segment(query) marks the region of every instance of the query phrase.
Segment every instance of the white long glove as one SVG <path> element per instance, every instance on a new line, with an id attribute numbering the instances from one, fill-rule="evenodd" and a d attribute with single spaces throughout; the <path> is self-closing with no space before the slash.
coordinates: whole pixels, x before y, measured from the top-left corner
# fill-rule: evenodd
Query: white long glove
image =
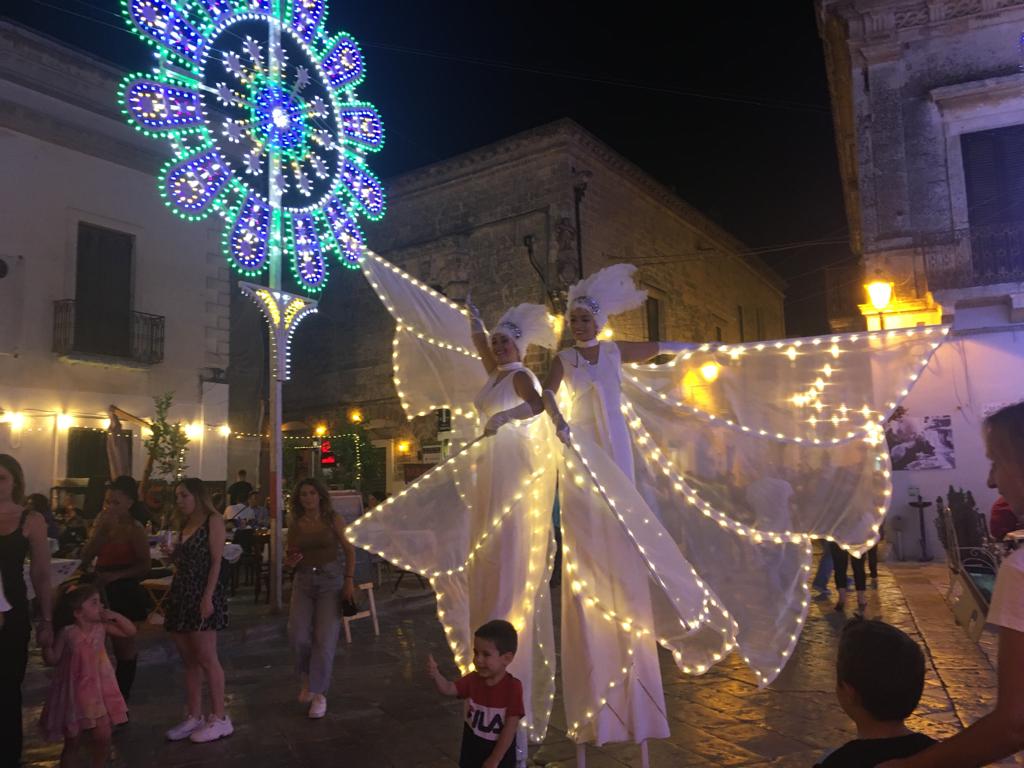
<path id="1" fill-rule="evenodd" d="M 479 309 L 471 300 L 471 295 L 467 293 L 465 304 L 466 308 L 469 313 L 470 317 L 471 334 L 481 333 L 486 335 L 486 328 Z"/>
<path id="2" fill-rule="evenodd" d="M 556 429 L 556 435 L 563 444 L 569 446 L 570 432 L 569 427 L 558 407 L 555 393 L 549 389 L 545 389 L 542 395 L 545 411 L 551 419 Z"/>
<path id="3" fill-rule="evenodd" d="M 530 403 L 524 401 L 518 405 L 503 411 L 497 413 L 490 417 L 486 423 L 484 430 L 484 435 L 489 436 L 494 435 L 501 426 L 514 419 L 519 420 L 530 418 L 535 415 Z"/>

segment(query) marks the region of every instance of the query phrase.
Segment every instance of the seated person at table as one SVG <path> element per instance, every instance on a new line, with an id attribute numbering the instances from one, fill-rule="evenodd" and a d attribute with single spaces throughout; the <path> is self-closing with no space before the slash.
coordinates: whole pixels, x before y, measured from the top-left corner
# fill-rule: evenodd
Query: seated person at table
<path id="1" fill-rule="evenodd" d="M 876 620 L 852 619 L 843 629 L 838 650 L 836 694 L 841 707 L 856 725 L 858 738 L 829 753 L 816 768 L 871 768 L 888 760 L 915 755 L 935 742 L 930 737 L 910 731 L 904 723 L 918 705 L 924 686 L 925 661 L 923 653 L 915 641 L 897 628 Z"/>
<path id="2" fill-rule="evenodd" d="M 250 504 L 250 500 L 255 501 L 255 492 L 248 497 L 246 502 L 231 505 L 226 508 L 224 512 L 224 519 L 226 523 L 232 524 L 237 528 L 243 528 L 253 525 L 256 515 L 256 511 Z"/>
<path id="3" fill-rule="evenodd" d="M 59 546 L 59 551 L 63 553 L 73 551 L 84 543 L 88 535 L 88 523 L 84 518 L 82 510 L 74 505 L 71 496 L 65 501 L 63 527 L 58 538 Z"/>
<path id="4" fill-rule="evenodd" d="M 254 491 L 249 495 L 248 502 L 248 507 L 253 511 L 253 516 L 250 525 L 257 528 L 268 528 L 270 520 L 269 508 L 266 506 L 260 506 L 259 501 L 260 491 Z"/>

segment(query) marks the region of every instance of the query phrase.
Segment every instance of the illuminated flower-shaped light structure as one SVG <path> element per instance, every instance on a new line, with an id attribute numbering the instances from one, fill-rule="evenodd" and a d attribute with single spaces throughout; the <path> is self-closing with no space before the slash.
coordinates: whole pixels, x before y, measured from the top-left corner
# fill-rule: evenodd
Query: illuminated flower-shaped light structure
<path id="1" fill-rule="evenodd" d="M 127 75 L 120 84 L 120 101 L 128 122 L 148 135 L 167 139 L 174 154 L 159 176 L 160 191 L 171 210 L 189 221 L 216 215 L 224 218 L 223 243 L 226 256 L 237 271 L 253 279 L 265 274 L 267 286 L 242 281 L 239 288 L 258 305 L 268 324 L 272 355 L 270 397 L 271 423 L 270 450 L 272 509 L 281 509 L 281 382 L 288 379 L 290 340 L 302 319 L 316 312 L 316 300 L 281 290 L 282 261 L 288 260 L 296 284 L 303 293 L 315 294 L 325 287 L 332 254 L 346 267 L 357 268 L 364 257 L 364 239 L 358 219 L 380 219 L 385 209 L 383 186 L 366 165 L 366 154 L 380 150 L 385 139 L 381 118 L 373 105 L 356 100 L 355 90 L 365 76 L 365 61 L 355 40 L 344 33 L 330 35 L 325 31 L 326 0 L 122 0 L 123 14 L 134 31 L 155 49 L 156 65 L 152 72 Z M 273 515 L 270 594 L 275 607 L 281 607 L 281 555 L 280 516 Z"/>
<path id="2" fill-rule="evenodd" d="M 366 165 L 366 155 L 383 147 L 384 133 L 380 116 L 374 106 L 357 100 L 354 90 L 365 77 L 364 59 L 355 40 L 346 34 L 327 35 L 324 28 L 326 9 L 324 0 L 123 0 L 123 11 L 134 31 L 156 49 L 155 71 L 128 75 L 120 85 L 121 104 L 130 123 L 148 135 L 168 139 L 174 154 L 160 175 L 160 191 L 173 212 L 192 221 L 219 214 L 225 221 L 223 248 L 237 271 L 255 277 L 271 268 L 274 252 L 286 252 L 296 282 L 307 292 L 318 292 L 325 286 L 331 254 L 348 267 L 358 267 L 365 242 L 357 220 L 381 218 L 385 208 L 383 186 Z"/>

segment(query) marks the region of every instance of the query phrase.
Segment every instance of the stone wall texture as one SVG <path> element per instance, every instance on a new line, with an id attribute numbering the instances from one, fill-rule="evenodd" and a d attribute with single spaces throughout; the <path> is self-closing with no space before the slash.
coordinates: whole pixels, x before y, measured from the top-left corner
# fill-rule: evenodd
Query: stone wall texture
<path id="1" fill-rule="evenodd" d="M 739 307 L 743 308 L 745 341 L 784 335 L 782 283 L 758 261 L 743 255 L 744 246 L 571 121 L 559 121 L 387 182 L 390 209 L 382 221 L 368 227 L 368 241 L 374 251 L 456 300 L 463 300 L 468 290 L 491 325 L 507 307 L 523 302 L 545 302 L 545 284 L 531 263 L 525 241 L 531 237 L 535 263 L 551 288 L 575 281 L 576 255 L 575 185 L 587 184 L 579 209 L 585 275 L 622 260 L 640 266 L 639 281 L 661 304 L 661 338 L 698 341 L 715 340 L 717 327 L 723 341 L 740 341 Z M 294 377 L 285 390 L 286 418 L 336 420 L 344 407 L 359 404 L 369 422 L 380 420 L 398 426 L 403 420 L 391 378 L 392 320 L 359 272 L 336 269 L 320 303 L 320 314 L 305 321 L 295 336 Z M 639 310 L 611 320 L 616 339 L 648 339 L 646 315 Z M 540 356 L 530 362 L 543 369 L 547 361 Z"/>

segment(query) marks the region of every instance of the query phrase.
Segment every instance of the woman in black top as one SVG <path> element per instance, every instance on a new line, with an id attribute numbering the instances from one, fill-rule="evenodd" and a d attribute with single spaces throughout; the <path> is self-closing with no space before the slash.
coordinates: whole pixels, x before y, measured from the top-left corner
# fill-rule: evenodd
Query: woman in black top
<path id="1" fill-rule="evenodd" d="M 194 742 L 212 741 L 232 734 L 233 726 L 225 711 L 224 690 L 224 673 L 217 654 L 217 632 L 227 627 L 227 601 L 220 575 L 226 533 L 223 518 L 214 508 L 208 492 L 202 481 L 196 478 L 185 478 L 175 487 L 175 501 L 184 522 L 173 555 L 176 568 L 167 602 L 165 627 L 171 634 L 184 663 L 187 700 L 187 718 L 166 733 L 168 740 L 176 741 L 188 738 Z M 203 716 L 201 705 L 202 680 L 205 676 L 208 685 L 212 711 L 207 718 Z"/>
<path id="2" fill-rule="evenodd" d="M 0 766 L 16 766 L 20 764 L 22 741 L 21 687 L 27 663 L 30 632 L 30 611 L 23 571 L 25 557 L 31 553 L 30 575 L 39 603 L 41 616 L 37 628 L 37 641 L 41 647 L 47 648 L 53 645 L 52 614 L 53 609 L 50 579 L 50 554 L 45 520 L 39 513 L 24 509 L 24 476 L 18 461 L 8 454 L 0 454 L 0 569 L 5 595 L 12 608 L 6 613 L 0 631 Z"/>

